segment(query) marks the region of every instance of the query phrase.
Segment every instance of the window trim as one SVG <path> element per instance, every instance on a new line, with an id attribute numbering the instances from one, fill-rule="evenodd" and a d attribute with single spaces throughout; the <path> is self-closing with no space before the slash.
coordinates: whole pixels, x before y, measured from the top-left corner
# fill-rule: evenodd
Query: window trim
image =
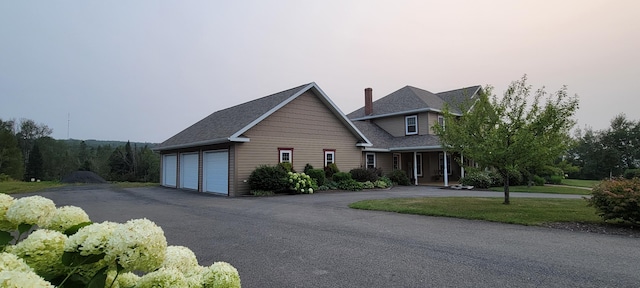
<path id="1" fill-rule="evenodd" d="M 402 167 L 401 162 L 401 154 L 399 153 L 393 153 L 392 158 L 392 169 L 395 170 L 401 170 Z M 396 160 L 397 158 L 397 162 L 396 164 Z"/>
<path id="2" fill-rule="evenodd" d="M 416 153 L 416 176 L 419 177 L 423 177 L 423 157 L 422 153 Z"/>
<path id="3" fill-rule="evenodd" d="M 278 148 L 278 163 L 284 163 L 282 157 L 284 153 L 289 153 L 289 161 L 286 163 L 291 163 L 292 166 L 293 164 L 293 148 Z"/>
<path id="4" fill-rule="evenodd" d="M 405 116 L 405 135 L 414 135 L 418 134 L 418 115 L 408 115 L 410 116 Z M 409 132 L 409 127 L 410 127 L 409 123 L 409 119 L 414 119 L 415 123 L 416 124 L 410 126 L 415 126 L 415 132 Z"/>
<path id="5" fill-rule="evenodd" d="M 336 163 L 336 158 L 335 151 L 337 150 L 333 149 L 323 149 L 324 161 L 324 167 L 327 167 L 330 163 L 328 163 L 327 158 L 328 155 L 332 155 L 332 161 L 331 163 Z"/>
<path id="6" fill-rule="evenodd" d="M 439 175 L 443 175 L 444 165 L 443 158 L 444 160 L 444 154 L 443 152 L 439 152 L 438 154 L 439 164 L 438 169 L 438 173 Z M 447 153 L 447 175 L 452 175 L 452 170 L 451 160 L 452 158 L 450 153 Z"/>
<path id="7" fill-rule="evenodd" d="M 444 130 L 445 126 L 445 120 L 443 115 L 438 115 L 438 123 Z"/>
<path id="8" fill-rule="evenodd" d="M 366 153 L 365 156 L 365 167 L 366 169 L 373 168 L 375 169 L 376 167 L 376 153 Z M 369 167 L 369 155 L 373 156 L 373 167 Z"/>

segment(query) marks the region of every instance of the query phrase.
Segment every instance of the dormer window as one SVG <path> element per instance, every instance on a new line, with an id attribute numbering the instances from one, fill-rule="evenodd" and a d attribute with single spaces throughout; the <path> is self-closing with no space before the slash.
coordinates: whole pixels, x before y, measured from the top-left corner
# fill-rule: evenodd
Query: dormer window
<path id="1" fill-rule="evenodd" d="M 413 135 L 418 134 L 418 126 L 417 115 L 412 115 L 410 116 L 406 116 L 405 119 L 405 134 L 408 135 Z"/>

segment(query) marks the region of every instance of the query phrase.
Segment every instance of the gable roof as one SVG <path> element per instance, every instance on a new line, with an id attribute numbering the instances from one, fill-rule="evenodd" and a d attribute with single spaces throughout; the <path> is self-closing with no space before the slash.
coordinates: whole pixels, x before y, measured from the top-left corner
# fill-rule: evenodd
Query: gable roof
<path id="1" fill-rule="evenodd" d="M 436 150 L 442 147 L 438 137 L 432 134 L 405 136 L 395 137 L 387 132 L 371 121 L 354 121 L 354 123 L 358 129 L 364 133 L 368 138 L 372 140 L 373 146 L 365 148 L 366 151 L 397 152 L 419 150 Z"/>
<path id="2" fill-rule="evenodd" d="M 313 92 L 333 113 L 359 140 L 358 146 L 367 147 L 372 145 L 369 141 L 337 107 L 319 87 L 313 82 L 270 95 L 215 112 L 180 132 L 153 148 L 157 151 L 231 142 L 250 142 L 249 138 L 244 138 L 242 134 L 299 96 L 308 91 Z"/>
<path id="3" fill-rule="evenodd" d="M 373 102 L 373 114 L 369 115 L 365 115 L 364 106 L 347 115 L 351 120 L 364 120 L 399 115 L 431 111 L 441 112 L 447 103 L 454 114 L 461 114 L 457 107 L 465 101 L 472 98 L 481 88 L 481 86 L 474 86 L 448 91 L 442 92 L 435 94 L 429 91 L 411 86 L 406 86 L 388 95 Z"/>

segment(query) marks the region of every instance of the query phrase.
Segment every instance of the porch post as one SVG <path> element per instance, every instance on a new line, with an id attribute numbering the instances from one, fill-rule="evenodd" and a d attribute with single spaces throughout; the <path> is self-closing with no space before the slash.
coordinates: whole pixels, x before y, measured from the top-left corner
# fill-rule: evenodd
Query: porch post
<path id="1" fill-rule="evenodd" d="M 443 170 L 444 178 L 444 187 L 449 186 L 448 183 L 448 170 L 447 155 L 446 151 L 443 151 L 444 155 L 443 153 L 444 159 L 443 158 L 444 164 L 444 172 Z"/>
<path id="2" fill-rule="evenodd" d="M 418 186 L 417 171 L 417 152 L 414 151 L 413 156 L 413 167 L 414 185 Z"/>
<path id="3" fill-rule="evenodd" d="M 463 178 L 465 174 L 464 163 L 463 153 L 461 152 L 461 178 Z"/>

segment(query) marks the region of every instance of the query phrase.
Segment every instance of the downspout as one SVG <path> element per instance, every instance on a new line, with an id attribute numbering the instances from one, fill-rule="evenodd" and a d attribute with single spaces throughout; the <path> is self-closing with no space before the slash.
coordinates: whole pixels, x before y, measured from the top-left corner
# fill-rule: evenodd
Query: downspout
<path id="1" fill-rule="evenodd" d="M 443 170 L 444 178 L 444 185 L 445 187 L 449 186 L 448 183 L 448 169 L 447 156 L 446 151 L 443 151 L 444 155 L 444 172 Z"/>
<path id="2" fill-rule="evenodd" d="M 461 152 L 461 177 L 462 179 L 465 175 L 464 162 L 463 153 Z"/>
<path id="3" fill-rule="evenodd" d="M 413 156 L 413 167 L 414 185 L 418 186 L 417 171 L 417 153 L 418 152 L 414 151 Z"/>

